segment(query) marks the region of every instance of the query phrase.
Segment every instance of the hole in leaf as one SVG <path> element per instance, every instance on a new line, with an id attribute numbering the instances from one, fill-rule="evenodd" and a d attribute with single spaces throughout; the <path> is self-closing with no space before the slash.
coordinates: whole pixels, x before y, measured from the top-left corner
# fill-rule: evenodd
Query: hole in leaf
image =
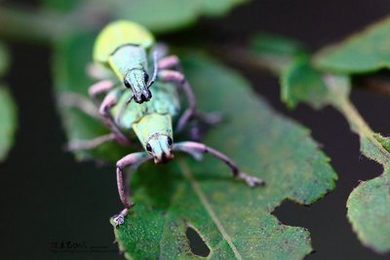
<path id="1" fill-rule="evenodd" d="M 190 250 L 191 248 L 192 253 L 199 256 L 206 257 L 210 254 L 210 250 L 206 243 L 203 240 L 197 231 L 193 228 L 189 226 L 188 226 L 186 230 L 186 235 L 189 242 Z"/>

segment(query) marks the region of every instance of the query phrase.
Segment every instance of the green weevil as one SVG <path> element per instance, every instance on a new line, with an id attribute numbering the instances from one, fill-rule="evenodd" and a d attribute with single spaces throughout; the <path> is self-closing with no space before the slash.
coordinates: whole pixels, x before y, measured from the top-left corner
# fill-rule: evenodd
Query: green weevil
<path id="1" fill-rule="evenodd" d="M 148 101 L 152 98 L 152 94 L 149 89 L 152 85 L 158 75 L 159 69 L 157 65 L 157 59 L 167 55 L 167 50 L 163 44 L 157 44 L 152 34 L 145 27 L 133 22 L 124 20 L 120 20 L 109 24 L 101 31 L 96 40 L 93 53 L 94 64 L 90 68 L 90 73 L 99 79 L 104 79 L 107 75 L 104 69 L 112 71 L 120 82 L 133 93 L 132 98 L 138 103 Z M 102 88 L 108 88 L 115 83 L 112 79 L 109 81 L 105 80 L 92 89 L 98 91 Z M 172 55 L 164 58 L 163 63 L 173 64 L 177 63 L 177 56 Z"/>
<path id="2" fill-rule="evenodd" d="M 237 165 L 226 155 L 202 143 L 193 140 L 174 143 L 174 125 L 176 125 L 175 132 L 180 131 L 186 127 L 195 128 L 202 122 L 210 125 L 218 123 L 220 119 L 218 115 L 212 113 L 204 114 L 199 112 L 196 105 L 196 100 L 191 87 L 181 71 L 173 69 L 179 67 L 177 63 L 166 62 L 164 56 L 155 61 L 160 70 L 154 87 L 150 89 L 153 97 L 150 101 L 141 103 L 128 102 L 133 94 L 120 86 L 109 88 L 101 88 L 98 94 L 106 94 L 102 101 L 94 104 L 99 106 L 97 116 L 112 130 L 109 134 L 90 140 L 79 140 L 71 142 L 68 147 L 70 151 L 93 149 L 106 142 L 115 141 L 123 145 L 136 146 L 135 138 L 137 138 L 145 151 L 130 154 L 117 161 L 116 168 L 117 185 L 120 199 L 125 208 L 117 215 L 112 218 L 116 226 L 123 224 L 126 215 L 133 205 L 130 201 L 126 177 L 131 176 L 124 173 L 124 168 L 129 167 L 134 171 L 140 164 L 153 159 L 156 164 L 168 162 L 174 158 L 173 151 L 184 152 L 199 160 L 204 153 L 208 153 L 226 164 L 231 170 L 234 178 L 241 180 L 251 187 L 259 186 L 265 183 L 257 177 L 248 175 L 240 171 Z M 75 96 L 69 96 L 67 103 L 77 107 L 86 113 L 94 115 L 90 109 L 92 105 L 90 100 Z M 183 111 L 181 107 L 181 93 L 186 97 L 189 108 Z M 96 92 L 91 93 L 96 101 Z"/>

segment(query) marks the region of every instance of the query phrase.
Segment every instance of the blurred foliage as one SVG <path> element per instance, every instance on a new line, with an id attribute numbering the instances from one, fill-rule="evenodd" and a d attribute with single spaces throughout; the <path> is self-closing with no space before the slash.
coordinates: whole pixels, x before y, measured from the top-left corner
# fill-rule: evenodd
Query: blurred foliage
<path id="1" fill-rule="evenodd" d="M 362 32 L 354 35 L 339 43 L 325 48 L 316 54 L 314 61 L 316 66 L 322 70 L 337 73 L 351 74 L 354 73 L 365 73 L 380 70 L 378 69 L 390 68 L 390 17 L 389 17 L 369 27 Z"/>
<path id="2" fill-rule="evenodd" d="M 0 127 L 0 161 L 3 161 L 6 157 L 14 141 L 14 136 L 16 128 L 17 120 L 16 111 L 16 107 L 12 98 L 8 90 L 4 85 L 5 84 L 0 83 L 0 118 L 1 122 Z M 6 48 L 0 41 L 0 76 L 4 75 L 8 67 L 9 60 L 9 56 Z"/>
<path id="3" fill-rule="evenodd" d="M 350 87 L 350 78 L 352 73 L 377 71 L 387 67 L 390 62 L 390 21 L 388 17 L 383 21 L 371 26 L 362 33 L 356 35 L 341 43 L 319 51 L 314 57 L 316 68 L 311 64 L 309 54 L 301 55 L 292 52 L 290 57 L 286 57 L 286 52 L 282 51 L 278 53 L 274 51 L 270 52 L 265 48 L 261 49 L 252 49 L 257 55 L 257 59 L 261 60 L 262 67 L 267 61 L 263 58 L 266 56 L 268 60 L 276 61 L 269 67 L 280 76 L 282 99 L 289 107 L 294 107 L 300 102 L 319 108 L 325 105 L 331 105 L 342 113 L 348 121 L 352 130 L 359 135 L 361 146 L 361 152 L 367 157 L 380 163 L 384 168 L 384 173 L 379 177 L 369 181 L 361 183 L 351 194 L 347 204 L 348 210 L 348 217 L 355 231 L 364 244 L 379 252 L 390 252 L 390 208 L 389 197 L 390 183 L 388 177 L 390 165 L 390 159 L 389 138 L 384 137 L 370 129 L 366 123 L 349 100 Z M 262 46 L 273 45 L 273 42 L 268 39 Z M 279 57 L 284 57 L 285 63 L 278 62 Z M 292 40 L 287 40 L 284 45 L 291 44 Z M 290 49 L 297 44 L 295 42 Z"/>
<path id="4" fill-rule="evenodd" d="M 265 67 L 271 70 L 273 73 L 278 75 L 281 71 L 285 69 L 296 59 L 300 57 L 305 58 L 307 54 L 303 45 L 299 42 L 285 37 L 262 33 L 254 36 L 250 43 L 249 49 L 248 50 L 253 57 L 257 60 L 261 60 Z"/>
<path id="5" fill-rule="evenodd" d="M 360 240 L 365 244 L 374 248 L 378 252 L 386 252 L 390 250 L 389 233 L 390 235 L 390 194 L 389 190 L 390 184 L 390 168 L 383 175 L 368 181 L 361 182 L 357 188 L 356 187 L 349 197 L 347 202 L 348 212 L 348 217 L 356 230 Z M 378 233 L 378 226 L 380 231 Z"/>
<path id="6" fill-rule="evenodd" d="M 310 104 L 313 108 L 322 108 L 328 101 L 328 94 L 326 86 L 323 81 L 320 73 L 311 66 L 307 57 L 303 57 L 292 62 L 281 75 L 280 81 L 281 89 L 281 95 L 282 101 L 286 103 L 290 108 L 294 108 L 298 103 L 303 102 Z"/>
<path id="7" fill-rule="evenodd" d="M 179 156 L 168 165 L 144 165 L 135 175 L 131 185 L 136 205 L 127 217 L 125 224 L 114 230 L 121 250 L 135 259 L 154 258 L 193 258 L 185 232 L 188 226 L 194 227 L 210 248 L 212 258 L 229 258 L 300 259 L 311 251 L 309 232 L 303 228 L 286 226 L 278 222 L 276 218 L 270 214 L 283 200 L 290 199 L 303 204 L 310 204 L 333 188 L 336 175 L 329 165 L 328 160 L 311 139 L 308 131 L 296 123 L 278 114 L 261 98 L 255 97 L 247 83 L 235 72 L 198 53 L 189 52 L 183 56 L 184 70 L 194 88 L 202 112 L 223 111 L 226 121 L 208 133 L 204 142 L 226 153 L 237 161 L 244 171 L 266 179 L 267 187 L 251 189 L 241 183 L 234 181 L 225 165 L 220 162 L 206 156 L 204 161 L 198 162 L 184 156 Z M 65 42 L 58 46 L 56 58 L 56 89 L 59 100 L 74 93 L 86 95 L 89 82 L 81 71 L 90 59 L 89 55 L 93 42 L 93 37 L 81 36 Z M 108 132 L 103 126 L 75 110 L 60 106 L 69 140 L 89 139 Z M 116 147 L 111 148 L 83 155 L 98 159 L 119 160 Z"/>
<path id="8" fill-rule="evenodd" d="M 16 128 L 17 119 L 16 112 L 16 107 L 12 98 L 8 90 L 5 86 L 0 85 L 0 117 L 1 121 L 0 128 L 0 161 L 5 159 L 11 147 L 14 142 L 14 136 Z"/>
<path id="9" fill-rule="evenodd" d="M 247 0 L 199 0 L 195 1 L 191 0 L 130 0 L 77 0 L 41 0 L 47 6 L 60 11 L 70 10 L 78 5 L 85 10 L 90 9 L 98 9 L 100 13 L 108 15 L 112 20 L 119 19 L 129 19 L 144 25 L 154 32 L 159 32 L 177 29 L 187 25 L 193 24 L 199 16 L 220 16 L 226 13 L 235 6 L 249 1 Z"/>

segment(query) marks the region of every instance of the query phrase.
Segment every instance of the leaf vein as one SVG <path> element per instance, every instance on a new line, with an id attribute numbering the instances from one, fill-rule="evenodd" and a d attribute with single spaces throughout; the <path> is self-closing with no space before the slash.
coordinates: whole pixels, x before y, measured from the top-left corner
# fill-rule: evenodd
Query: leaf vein
<path id="1" fill-rule="evenodd" d="M 190 182 L 193 189 L 199 198 L 201 202 L 204 206 L 207 212 L 215 224 L 225 240 L 231 248 L 236 258 L 241 260 L 243 258 L 242 257 L 237 248 L 234 244 L 231 237 L 230 236 L 225 229 L 215 212 L 211 206 L 206 196 L 203 192 L 199 184 L 192 174 L 188 167 L 187 163 L 186 165 L 181 159 L 179 162 L 179 167 L 181 170 L 183 174 Z"/>

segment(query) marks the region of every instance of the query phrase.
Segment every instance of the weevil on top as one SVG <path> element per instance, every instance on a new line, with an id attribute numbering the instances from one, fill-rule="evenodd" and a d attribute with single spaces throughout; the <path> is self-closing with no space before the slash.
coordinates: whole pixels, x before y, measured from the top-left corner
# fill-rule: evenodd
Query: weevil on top
<path id="1" fill-rule="evenodd" d="M 157 77 L 173 81 L 182 81 L 176 74 L 166 68 L 173 67 L 179 62 L 175 55 L 165 57 L 167 50 L 164 45 L 156 44 L 153 35 L 145 28 L 139 24 L 128 21 L 117 21 L 104 28 L 98 36 L 94 48 L 93 56 L 95 64 L 91 68 L 91 73 L 98 78 L 102 78 L 106 77 L 107 73 L 105 73 L 103 68 L 110 69 L 124 86 L 132 91 L 133 95 L 131 98 L 135 100 L 135 102 L 140 103 L 148 101 L 152 98 L 152 93 L 149 88 L 152 86 Z M 109 88 L 115 83 L 112 81 L 103 81 L 94 90 L 98 90 L 101 88 Z M 158 63 L 156 62 L 164 56 L 164 59 Z"/>
<path id="2" fill-rule="evenodd" d="M 90 87 L 89 94 L 95 102 L 97 113 L 91 113 L 91 101 L 82 97 L 71 95 L 63 98 L 68 100 L 67 104 L 78 108 L 88 114 L 94 115 L 110 129 L 110 133 L 91 140 L 79 140 L 69 143 L 69 150 L 78 150 L 93 149 L 107 142 L 115 141 L 122 145 L 137 147 L 136 138 L 145 151 L 128 154 L 116 163 L 116 173 L 118 190 L 124 209 L 117 215 L 113 216 L 113 223 L 117 226 L 123 224 L 129 210 L 133 205 L 129 199 L 128 178 L 139 165 L 149 160 L 153 160 L 156 164 L 168 162 L 174 158 L 174 151 L 187 153 L 200 160 L 202 155 L 207 153 L 224 162 L 231 170 L 234 178 L 241 180 L 251 187 L 259 186 L 265 183 L 260 179 L 241 172 L 236 164 L 224 154 L 199 142 L 199 131 L 190 131 L 198 128 L 200 123 L 211 125 L 217 124 L 220 120 L 219 114 L 214 113 L 206 114 L 200 113 L 197 108 L 196 99 L 189 84 L 180 69 L 179 60 L 173 56 L 166 56 L 167 48 L 154 45 L 154 40 L 150 33 L 139 25 L 125 20 L 108 25 L 98 37 L 95 52 L 95 60 L 108 63 L 120 80 L 129 83 L 133 91 L 129 91 L 120 84 L 116 85 L 113 81 L 102 81 Z M 154 67 L 153 72 L 157 75 L 148 80 L 146 48 L 152 48 Z M 174 143 L 174 134 L 184 129 L 189 129 L 191 134 L 192 140 Z M 181 93 L 187 98 L 188 108 L 183 111 L 181 107 Z M 126 175 L 124 171 L 125 167 L 130 167 L 132 171 Z M 101 94 L 106 95 L 101 102 L 97 96 Z M 149 89 L 150 84 L 155 80 L 154 87 Z M 133 96 L 138 103 L 130 102 Z M 96 67 L 91 72 L 96 76 Z M 110 35 L 112 38 L 102 38 Z"/>

